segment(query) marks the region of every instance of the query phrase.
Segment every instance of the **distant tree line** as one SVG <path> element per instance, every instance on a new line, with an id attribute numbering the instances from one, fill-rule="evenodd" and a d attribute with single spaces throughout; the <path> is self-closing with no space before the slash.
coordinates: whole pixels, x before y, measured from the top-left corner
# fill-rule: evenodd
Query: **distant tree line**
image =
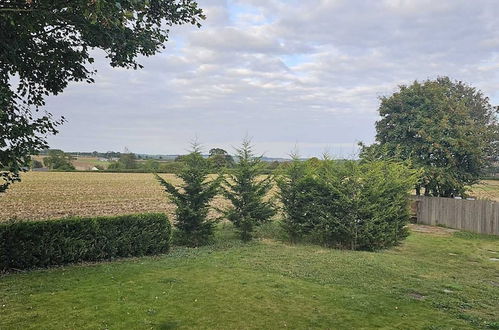
<path id="1" fill-rule="evenodd" d="M 51 170 L 62 171 L 72 171 L 76 170 L 72 162 L 79 157 L 90 157 L 101 158 L 109 160 L 107 167 L 103 165 L 98 164 L 94 166 L 100 171 L 121 172 L 170 173 L 180 173 L 185 166 L 185 160 L 188 155 L 181 155 L 171 160 L 162 160 L 155 156 L 156 158 L 136 154 L 129 151 L 125 152 L 115 152 L 111 151 L 103 153 L 96 152 L 72 152 L 68 153 L 58 149 L 46 149 L 39 153 L 43 158 L 43 163 L 36 159 L 32 159 L 30 167 L 34 169 L 45 167 Z M 219 148 L 214 148 L 210 150 L 208 155 L 200 155 L 208 160 L 209 170 L 214 173 L 223 169 L 230 171 L 235 165 L 234 158 L 223 149 Z M 262 161 L 262 168 L 265 173 L 271 173 L 281 166 L 285 165 L 285 162 L 273 161 Z"/>
<path id="2" fill-rule="evenodd" d="M 91 152 L 66 152 L 74 156 L 88 157 L 92 157 L 110 159 L 114 159 L 119 158 L 119 157 L 121 153 L 119 152 L 112 151 L 102 152 L 95 151 Z M 44 149 L 38 152 L 38 154 L 42 156 L 47 155 L 49 154 L 51 149 Z"/>
<path id="3" fill-rule="evenodd" d="M 191 156 L 187 155 L 180 155 L 175 158 L 174 161 L 161 161 L 154 159 L 147 159 L 143 160 L 139 158 L 139 156 L 133 153 L 120 153 L 118 160 L 111 162 L 106 170 L 121 172 L 135 172 L 168 173 L 180 173 L 186 165 L 186 160 Z M 208 169 L 211 173 L 215 173 L 223 169 L 229 171 L 235 167 L 236 163 L 233 156 L 223 149 L 219 148 L 211 148 L 208 155 L 199 155 L 207 160 Z M 271 173 L 285 163 L 283 162 L 274 161 L 270 162 L 266 162 L 262 161 L 264 173 Z"/>

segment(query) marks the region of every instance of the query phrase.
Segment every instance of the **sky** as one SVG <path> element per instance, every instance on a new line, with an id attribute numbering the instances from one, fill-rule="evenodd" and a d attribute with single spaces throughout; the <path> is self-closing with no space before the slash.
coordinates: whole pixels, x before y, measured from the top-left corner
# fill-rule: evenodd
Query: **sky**
<path id="1" fill-rule="evenodd" d="M 359 141 L 370 144 L 374 141 L 379 98 L 394 93 L 399 85 L 444 76 L 464 81 L 482 90 L 494 105 L 499 105 L 499 2 L 495 0 L 268 0 L 199 0 L 198 4 L 208 16 L 200 29 L 190 25 L 173 27 L 164 52 L 151 57 L 139 59 L 144 69 L 132 70 L 110 67 L 102 53 L 95 51 L 96 61 L 92 67 L 97 70 L 94 84 L 71 83 L 62 94 L 48 98 L 46 109 L 56 117 L 63 115 L 68 121 L 61 127 L 58 135 L 49 138 L 50 147 L 71 151 L 123 151 L 125 147 L 136 153 L 163 154 L 185 154 L 193 140 L 199 141 L 207 151 L 214 147 L 221 147 L 232 153 L 246 135 L 251 138 L 256 152 L 271 157 L 285 157 L 296 148 L 302 157 L 319 156 L 325 152 L 340 158 L 355 158 Z"/>

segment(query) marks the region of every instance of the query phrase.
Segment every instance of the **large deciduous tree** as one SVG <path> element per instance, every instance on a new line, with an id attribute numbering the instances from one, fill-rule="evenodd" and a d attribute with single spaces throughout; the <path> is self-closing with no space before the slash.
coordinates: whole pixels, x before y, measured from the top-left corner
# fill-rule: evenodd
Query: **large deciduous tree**
<path id="1" fill-rule="evenodd" d="M 400 86 L 400 90 L 389 97 L 382 97 L 379 111 L 381 118 L 376 124 L 376 143 L 368 147 L 364 146 L 360 155 L 365 158 L 396 158 L 410 161 L 414 167 L 422 170 L 420 179 L 415 188 L 417 194 L 447 197 L 465 194 L 465 187 L 477 182 L 488 162 L 497 156 L 497 147 L 499 133 L 497 120 L 498 108 L 491 105 L 488 98 L 480 91 L 460 81 L 453 81 L 446 77 L 442 77 L 435 80 L 416 82 L 409 86 Z"/>
<path id="2" fill-rule="evenodd" d="M 49 150 L 47 157 L 43 158 L 43 162 L 45 166 L 46 166 L 50 169 L 62 171 L 70 171 L 75 170 L 75 168 L 71 161 L 74 158 L 70 155 L 61 150 L 57 149 Z"/>
<path id="3" fill-rule="evenodd" d="M 44 98 L 48 95 L 55 95 L 63 91 L 69 82 L 76 81 L 93 82 L 93 71 L 87 67 L 94 61 L 91 50 L 100 49 L 105 51 L 112 67 L 141 68 L 136 56 L 152 56 L 164 47 L 169 35 L 169 26 L 188 23 L 200 26 L 200 20 L 204 19 L 203 13 L 195 1 L 189 0 L 70 0 L 5 0 L 0 3 L 0 178 L 0 192 L 5 191 L 10 183 L 19 179 L 19 172 L 29 165 L 30 155 L 40 149 L 47 147 L 46 135 L 57 133 L 57 126 L 63 123 L 64 118 L 56 120 L 48 113 L 40 113 L 39 108 L 44 105 Z"/>
<path id="4" fill-rule="evenodd" d="M 228 154 L 228 152 L 223 149 L 219 148 L 212 148 L 209 152 L 209 160 L 212 164 L 214 168 L 219 169 L 221 169 L 227 167 L 232 167 L 234 164 L 234 160 L 232 156 Z"/>

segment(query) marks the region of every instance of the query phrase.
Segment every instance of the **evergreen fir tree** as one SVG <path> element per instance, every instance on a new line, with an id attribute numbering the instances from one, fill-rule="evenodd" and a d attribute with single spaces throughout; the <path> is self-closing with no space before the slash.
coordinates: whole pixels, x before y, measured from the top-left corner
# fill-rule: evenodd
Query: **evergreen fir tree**
<path id="1" fill-rule="evenodd" d="M 208 219 L 209 203 L 218 193 L 220 185 L 221 177 L 212 180 L 208 180 L 209 170 L 209 163 L 202 155 L 198 145 L 194 144 L 192 152 L 184 157 L 185 166 L 179 174 L 179 176 L 184 182 L 179 189 L 156 174 L 156 177 L 159 182 L 171 196 L 173 202 L 177 208 L 175 212 L 176 216 L 176 221 L 175 225 L 177 229 L 175 240 L 177 244 L 196 247 L 207 244 L 213 236 L 215 222 Z"/>
<path id="2" fill-rule="evenodd" d="M 271 217 L 276 213 L 273 201 L 265 198 L 272 188 L 273 179 L 270 175 L 264 178 L 261 177 L 263 163 L 261 157 L 256 157 L 253 153 L 251 144 L 249 140 L 245 138 L 240 149 L 236 149 L 238 161 L 229 176 L 225 176 L 223 190 L 225 195 L 230 201 L 232 205 L 225 213 L 227 217 L 235 226 L 239 232 L 241 239 L 247 241 L 252 239 L 255 227 L 270 220 Z"/>

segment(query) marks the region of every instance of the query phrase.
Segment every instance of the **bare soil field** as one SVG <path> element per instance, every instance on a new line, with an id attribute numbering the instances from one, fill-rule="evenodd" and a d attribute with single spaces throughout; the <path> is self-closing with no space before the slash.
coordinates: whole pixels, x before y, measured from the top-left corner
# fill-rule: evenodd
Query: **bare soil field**
<path id="1" fill-rule="evenodd" d="M 0 221 L 11 219 L 36 220 L 74 216 L 116 215 L 145 212 L 164 212 L 171 216 L 174 210 L 174 206 L 169 200 L 167 196 L 152 174 L 138 173 L 48 172 L 29 172 L 22 175 L 22 181 L 13 185 L 5 194 L 0 194 Z M 162 177 L 175 184 L 181 183 L 179 179 L 171 174 L 162 174 Z M 224 201 L 219 199 L 214 202 L 219 208 Z"/>
<path id="2" fill-rule="evenodd" d="M 0 194 L 0 221 L 5 221 L 10 219 L 37 220 L 70 216 L 117 215 L 144 212 L 164 212 L 172 217 L 175 208 L 152 174 L 146 173 L 109 173 L 87 172 L 29 172 L 22 175 L 22 182 L 13 184 L 5 194 Z M 499 201 L 499 181 L 487 180 L 473 187 L 470 194 L 478 198 Z M 162 177 L 175 184 L 182 182 L 174 174 L 162 174 Z M 220 209 L 229 203 L 222 198 L 217 198 L 212 204 Z"/>

